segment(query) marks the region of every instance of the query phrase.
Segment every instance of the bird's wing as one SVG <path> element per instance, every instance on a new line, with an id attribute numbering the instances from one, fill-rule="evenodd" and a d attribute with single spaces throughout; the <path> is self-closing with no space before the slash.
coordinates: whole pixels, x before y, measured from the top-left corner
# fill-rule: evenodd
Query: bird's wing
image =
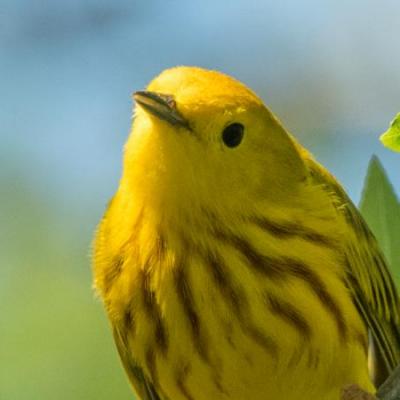
<path id="1" fill-rule="evenodd" d="M 156 391 L 153 385 L 150 380 L 146 377 L 141 367 L 139 366 L 131 355 L 130 350 L 127 348 L 126 341 L 123 334 L 114 326 L 113 333 L 115 342 L 121 359 L 126 372 L 133 387 L 138 397 L 142 400 L 162 400 Z"/>
<path id="2" fill-rule="evenodd" d="M 305 161 L 308 167 L 313 183 L 319 185 L 330 196 L 332 203 L 337 209 L 347 226 L 344 249 L 346 261 L 346 283 L 353 297 L 354 302 L 368 327 L 373 340 L 374 356 L 372 369 L 375 375 L 375 384 L 380 384 L 393 370 L 400 362 L 400 304 L 397 291 L 383 255 L 380 250 L 376 240 L 360 213 L 339 184 L 331 174 L 309 156 L 305 154 Z"/>

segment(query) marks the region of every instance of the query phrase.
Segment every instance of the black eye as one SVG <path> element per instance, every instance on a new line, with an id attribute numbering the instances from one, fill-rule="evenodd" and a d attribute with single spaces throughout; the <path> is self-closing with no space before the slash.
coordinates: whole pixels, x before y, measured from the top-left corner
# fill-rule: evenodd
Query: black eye
<path id="1" fill-rule="evenodd" d="M 238 123 L 232 123 L 225 128 L 222 133 L 222 137 L 224 142 L 228 147 L 232 148 L 238 146 L 241 142 L 243 137 L 244 131 L 244 127 L 242 124 Z"/>

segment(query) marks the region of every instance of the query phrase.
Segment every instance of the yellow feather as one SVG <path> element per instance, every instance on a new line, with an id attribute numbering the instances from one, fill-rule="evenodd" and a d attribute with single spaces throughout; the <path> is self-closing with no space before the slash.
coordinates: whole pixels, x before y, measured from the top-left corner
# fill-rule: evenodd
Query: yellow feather
<path id="1" fill-rule="evenodd" d="M 362 219 L 337 182 L 289 134 L 255 94 L 239 82 L 221 73 L 190 67 L 179 67 L 165 71 L 150 84 L 146 92 L 138 92 L 135 97 L 138 103 L 131 134 L 125 148 L 123 175 L 118 189 L 98 229 L 94 254 L 94 283 L 104 301 L 121 357 L 132 384 L 141 400 L 219 400 L 271 399 L 300 400 L 337 400 L 343 385 L 356 383 L 366 390 L 374 392 L 367 365 L 368 328 L 371 321 L 381 329 L 381 348 L 391 362 L 399 360 L 397 334 L 392 322 L 398 321 L 398 297 L 377 245 Z"/>

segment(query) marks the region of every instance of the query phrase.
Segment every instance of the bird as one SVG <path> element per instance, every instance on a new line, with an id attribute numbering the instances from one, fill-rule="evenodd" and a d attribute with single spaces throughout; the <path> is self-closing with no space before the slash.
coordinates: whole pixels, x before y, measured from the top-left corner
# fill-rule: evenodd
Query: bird
<path id="1" fill-rule="evenodd" d="M 295 138 L 252 90 L 236 79 L 220 72 L 191 66 L 179 66 L 163 70 L 145 89 L 134 93 L 135 107 L 132 128 L 124 148 L 122 177 L 96 231 L 93 249 L 94 285 L 103 302 L 121 360 L 137 398 L 143 400 L 240 400 L 257 399 L 312 400 L 339 400 L 343 386 L 354 384 L 369 393 L 375 393 L 377 386 L 400 362 L 399 297 L 385 258 L 365 221 L 340 184 Z"/>

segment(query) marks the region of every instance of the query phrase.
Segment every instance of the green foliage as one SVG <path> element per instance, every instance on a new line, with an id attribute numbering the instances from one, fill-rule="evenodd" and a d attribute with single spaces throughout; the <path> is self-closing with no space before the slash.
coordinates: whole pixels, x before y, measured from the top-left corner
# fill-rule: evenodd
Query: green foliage
<path id="1" fill-rule="evenodd" d="M 373 156 L 369 165 L 360 206 L 360 210 L 376 237 L 388 261 L 395 278 L 398 285 L 400 285 L 400 203 L 384 169 L 376 156 Z"/>
<path id="2" fill-rule="evenodd" d="M 77 210 L 69 207 L 65 213 L 61 202 L 50 203 L 49 192 L 38 192 L 35 180 L 32 188 L 28 175 L 15 173 L 8 177 L 0 177 L 5 189 L 2 194 L 0 213 L 0 368 L 0 400 L 103 400 L 114 399 L 123 400 L 134 399 L 115 348 L 102 305 L 95 297 L 91 285 L 91 275 L 88 251 L 91 233 L 99 217 L 102 206 L 98 207 L 97 217 L 91 217 L 88 210 L 83 210 L 84 217 L 76 216 Z"/>
<path id="3" fill-rule="evenodd" d="M 383 144 L 387 147 L 395 151 L 396 151 L 400 152 L 400 113 L 398 113 L 391 123 L 391 124 L 388 130 L 381 135 L 380 139 Z"/>

